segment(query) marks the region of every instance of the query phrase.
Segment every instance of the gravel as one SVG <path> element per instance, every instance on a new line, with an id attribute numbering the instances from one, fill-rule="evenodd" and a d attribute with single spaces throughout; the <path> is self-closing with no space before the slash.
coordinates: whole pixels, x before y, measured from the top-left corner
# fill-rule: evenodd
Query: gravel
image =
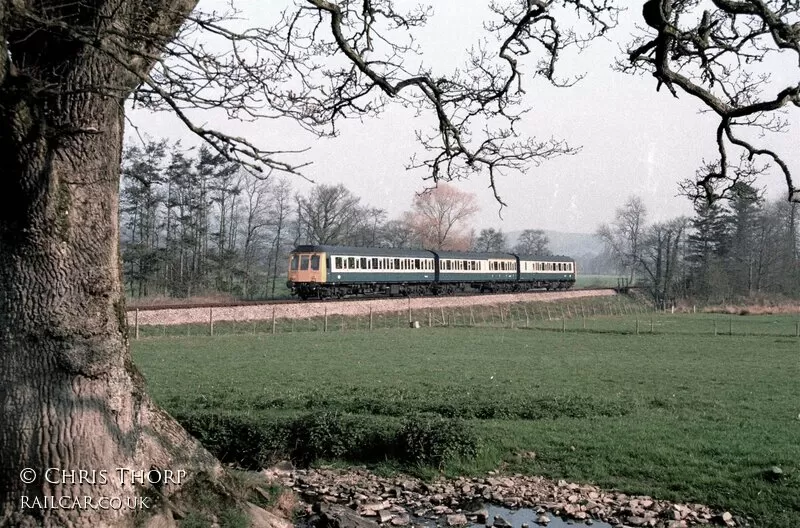
<path id="1" fill-rule="evenodd" d="M 408 310 L 435 309 L 468 306 L 486 306 L 526 302 L 549 302 L 568 299 L 609 296 L 617 295 L 613 289 L 597 289 L 548 292 L 535 292 L 455 297 L 431 297 L 376 299 L 357 301 L 339 301 L 301 302 L 289 304 L 271 304 L 225 307 L 168 309 L 141 311 L 138 316 L 139 325 L 173 325 L 197 323 L 208 323 L 211 314 L 214 321 L 245 321 L 277 319 L 301 319 L 329 315 L 361 316 L 369 314 L 370 310 L 374 313 L 394 312 Z M 135 311 L 128 311 L 127 315 L 129 324 L 133 324 Z"/>

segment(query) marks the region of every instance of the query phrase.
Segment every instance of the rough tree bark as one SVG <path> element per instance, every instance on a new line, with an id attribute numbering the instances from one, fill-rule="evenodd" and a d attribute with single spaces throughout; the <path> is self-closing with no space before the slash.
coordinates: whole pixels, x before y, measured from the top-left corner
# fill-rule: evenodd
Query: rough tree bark
<path id="1" fill-rule="evenodd" d="M 0 249 L 0 423 L 0 526 L 132 526 L 134 509 L 84 509 L 40 508 L 50 497 L 101 498 L 169 495 L 178 489 L 177 483 L 131 484 L 130 474 L 124 484 L 116 468 L 148 471 L 152 469 L 188 470 L 187 480 L 199 471 L 217 471 L 215 460 L 145 395 L 143 379 L 131 362 L 121 286 L 117 210 L 125 98 L 137 83 L 128 70 L 110 56 L 71 38 L 58 39 L 56 22 L 49 32 L 20 29 L 15 35 L 11 18 L 23 19 L 28 15 L 10 11 L 30 6 L 0 2 Z M 112 16 L 132 17 L 137 6 L 119 4 L 72 15 L 114 18 L 105 10 L 117 9 Z M 24 74 L 13 64 L 25 58 L 37 61 L 38 78 Z M 89 482 L 62 476 L 62 472 L 89 470 Z M 37 477 L 26 485 L 21 469 L 32 468 Z M 115 97 L 96 88 L 113 85 Z M 46 477 L 46 468 L 58 468 Z"/>

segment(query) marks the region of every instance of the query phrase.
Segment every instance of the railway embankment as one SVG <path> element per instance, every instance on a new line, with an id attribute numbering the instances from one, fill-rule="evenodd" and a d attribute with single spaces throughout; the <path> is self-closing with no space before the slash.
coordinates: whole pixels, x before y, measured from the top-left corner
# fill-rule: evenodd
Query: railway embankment
<path id="1" fill-rule="evenodd" d="M 376 314 L 409 310 L 424 310 L 471 306 L 500 305 L 527 302 L 547 302 L 616 295 L 615 290 L 609 288 L 559 291 L 545 291 L 503 294 L 445 297 L 424 297 L 350 300 L 308 302 L 257 304 L 233 304 L 228 306 L 168 308 L 140 310 L 138 314 L 138 324 L 143 326 L 150 325 L 162 325 L 203 324 L 208 322 L 210 317 L 215 321 L 261 321 L 273 319 L 300 319 L 325 316 L 362 316 L 371 312 Z M 129 324 L 133 324 L 136 310 L 128 310 L 127 315 Z"/>

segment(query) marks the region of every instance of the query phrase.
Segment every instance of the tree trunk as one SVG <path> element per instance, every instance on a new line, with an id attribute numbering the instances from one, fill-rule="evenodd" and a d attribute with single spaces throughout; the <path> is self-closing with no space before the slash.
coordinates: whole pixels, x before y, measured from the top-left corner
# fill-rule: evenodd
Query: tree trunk
<path id="1" fill-rule="evenodd" d="M 0 74 L 0 157 L 3 161 L 3 176 L 0 180 L 0 429 L 0 526 L 133 526 L 132 510 L 124 505 L 153 491 L 145 479 L 122 481 L 117 467 L 146 472 L 153 468 L 189 471 L 184 483 L 201 469 L 218 471 L 213 458 L 145 394 L 143 378 L 132 364 L 128 344 L 124 300 L 121 290 L 118 220 L 118 192 L 123 130 L 123 100 L 81 90 L 65 95 L 34 99 L 34 91 L 24 78 Z M 122 509 L 64 509 L 39 507 L 66 497 L 83 498 L 120 497 Z M 94 63 L 82 56 L 83 67 L 73 69 L 70 87 L 100 82 L 110 66 L 97 57 Z M 37 473 L 32 483 L 23 482 L 22 468 L 30 468 Z M 79 481 L 77 470 L 88 470 L 95 483 Z M 167 496 L 178 489 L 177 483 L 166 482 L 161 489 Z"/>

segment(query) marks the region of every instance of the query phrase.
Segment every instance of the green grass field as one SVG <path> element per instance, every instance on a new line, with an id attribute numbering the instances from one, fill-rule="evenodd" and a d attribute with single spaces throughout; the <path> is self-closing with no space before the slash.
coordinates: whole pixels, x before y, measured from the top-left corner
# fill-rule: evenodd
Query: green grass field
<path id="1" fill-rule="evenodd" d="M 609 287 L 613 288 L 618 286 L 618 282 L 619 276 L 615 275 L 586 275 L 579 273 L 576 279 L 575 288 Z"/>
<path id="2" fill-rule="evenodd" d="M 435 328 L 266 335 L 144 339 L 134 343 L 134 359 L 146 376 L 152 396 L 175 414 L 215 411 L 269 417 L 324 409 L 375 417 L 375 421 L 399 420 L 420 411 L 464 419 L 481 440 L 478 456 L 471 460 L 455 460 L 444 466 L 447 473 L 481 473 L 499 466 L 514 471 L 589 482 L 664 499 L 704 503 L 754 517 L 756 526 L 796 526 L 800 521 L 800 340 L 795 337 L 797 317 L 657 316 L 650 335 L 650 318 L 640 318 L 641 335 L 635 335 L 632 316 L 590 319 L 584 332 L 581 320 L 570 320 L 567 332 L 560 332 L 562 322 L 553 322 L 554 329 Z M 785 473 L 778 482 L 765 477 L 765 470 L 778 465 Z M 523 451 L 536 451 L 534 461 L 517 455 Z M 736 335 L 728 336 L 729 324 Z"/>

